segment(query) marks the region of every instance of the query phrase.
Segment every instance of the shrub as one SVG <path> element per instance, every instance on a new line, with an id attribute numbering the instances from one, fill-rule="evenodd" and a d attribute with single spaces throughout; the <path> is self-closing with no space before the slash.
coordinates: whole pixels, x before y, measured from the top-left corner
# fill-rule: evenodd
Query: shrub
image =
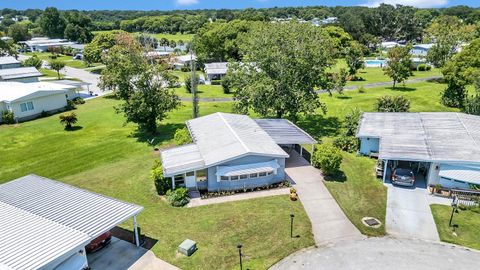
<path id="1" fill-rule="evenodd" d="M 358 108 L 354 108 L 347 113 L 344 121 L 343 126 L 345 129 L 345 135 L 348 136 L 354 136 L 356 133 L 358 126 L 362 113 Z"/>
<path id="2" fill-rule="evenodd" d="M 84 104 L 85 102 L 85 100 L 84 99 L 80 97 L 77 97 L 73 99 L 74 104 L 79 105 Z"/>
<path id="3" fill-rule="evenodd" d="M 174 135 L 174 140 L 177 145 L 182 145 L 190 143 L 192 143 L 192 140 L 190 136 L 189 132 L 187 128 L 183 128 L 181 129 L 177 129 Z"/>
<path id="4" fill-rule="evenodd" d="M 178 188 L 174 190 L 168 190 L 166 194 L 168 200 L 172 206 L 177 207 L 181 207 L 187 204 L 188 204 L 189 200 L 188 191 L 186 188 Z"/>
<path id="5" fill-rule="evenodd" d="M 182 66 L 180 70 L 183 72 L 190 72 L 191 71 L 190 68 L 191 67 L 189 67 L 185 65 L 186 66 Z"/>
<path id="6" fill-rule="evenodd" d="M 42 118 L 50 116 L 50 113 L 47 112 L 43 110 L 40 114 L 41 119 Z"/>
<path id="7" fill-rule="evenodd" d="M 343 159 L 340 150 L 331 145 L 321 144 L 317 146 L 312 158 L 312 162 L 313 166 L 322 170 L 325 175 L 332 175 L 336 173 L 339 169 Z"/>
<path id="8" fill-rule="evenodd" d="M 192 77 L 190 74 L 185 80 L 185 86 L 186 90 L 188 93 L 192 93 L 192 89 L 191 87 L 192 81 Z M 195 85 L 199 85 L 198 84 L 200 80 L 198 76 L 199 75 L 196 75 L 195 80 Z"/>
<path id="9" fill-rule="evenodd" d="M 417 68 L 418 71 L 426 71 L 426 64 L 419 64 Z"/>
<path id="10" fill-rule="evenodd" d="M 38 56 L 37 55 L 33 55 L 33 56 L 29 58 L 22 62 L 23 66 L 30 67 L 34 67 L 38 69 L 41 68 L 42 64 L 42 60 L 38 58 Z"/>
<path id="11" fill-rule="evenodd" d="M 163 174 L 163 168 L 161 164 L 157 159 L 154 165 L 151 170 L 150 177 L 152 181 L 154 181 L 157 192 L 160 195 L 164 195 L 168 192 L 167 191 L 171 189 L 171 181 L 168 180 L 170 179 L 165 178 Z"/>
<path id="12" fill-rule="evenodd" d="M 211 83 L 211 85 L 221 85 L 222 81 L 223 80 L 212 80 Z"/>
<path id="13" fill-rule="evenodd" d="M 335 138 L 332 145 L 341 150 L 352 153 L 357 151 L 359 146 L 358 139 L 352 136 L 342 136 Z"/>
<path id="14" fill-rule="evenodd" d="M 226 76 L 221 82 L 222 87 L 224 94 L 230 94 L 231 90 L 231 80 L 229 76 Z"/>
<path id="15" fill-rule="evenodd" d="M 426 67 L 426 71 L 430 71 L 432 68 L 432 66 L 428 65 Z"/>
<path id="16" fill-rule="evenodd" d="M 6 110 L 2 112 L 2 122 L 5 124 L 14 124 L 15 122 L 14 115 L 15 114 L 11 111 Z"/>
<path id="17" fill-rule="evenodd" d="M 71 129 L 74 124 L 78 122 L 78 119 L 75 113 L 73 112 L 67 112 L 69 113 L 65 113 L 59 116 L 60 122 L 63 126 L 64 125 L 66 130 Z"/>
<path id="18" fill-rule="evenodd" d="M 403 96 L 394 96 L 396 97 L 388 96 L 385 96 L 378 98 L 375 107 L 376 111 L 381 112 L 408 112 L 410 108 L 410 101 Z"/>
<path id="19" fill-rule="evenodd" d="M 465 104 L 465 101 L 467 97 L 467 92 L 465 87 L 461 84 L 454 81 L 450 81 L 452 82 L 449 82 L 447 88 L 442 92 L 441 101 L 442 104 L 449 107 L 459 108 L 463 108 Z"/>
<path id="20" fill-rule="evenodd" d="M 67 100 L 67 105 L 65 106 L 65 110 L 69 111 L 72 110 L 76 109 L 76 105 L 75 107 L 76 103 L 72 100 Z"/>

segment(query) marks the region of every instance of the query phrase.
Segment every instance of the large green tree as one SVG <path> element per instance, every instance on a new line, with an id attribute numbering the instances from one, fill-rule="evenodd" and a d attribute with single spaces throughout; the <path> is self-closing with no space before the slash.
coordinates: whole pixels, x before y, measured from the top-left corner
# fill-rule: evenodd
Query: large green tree
<path id="1" fill-rule="evenodd" d="M 29 22 L 19 22 L 10 26 L 8 30 L 8 34 L 15 42 L 24 41 L 25 41 L 31 38 L 31 34 L 29 32 Z"/>
<path id="2" fill-rule="evenodd" d="M 293 23 L 280 24 L 264 23 L 256 25 L 242 40 L 239 52 L 244 55 L 243 63 L 231 65 L 229 73 L 232 87 L 235 91 L 235 110 L 246 113 L 251 109 L 262 116 L 287 117 L 295 119 L 298 113 L 312 113 L 322 105 L 315 90 L 328 76 L 326 70 L 335 64 L 333 56 L 335 51 L 331 37 L 323 29 L 307 24 Z"/>
<path id="3" fill-rule="evenodd" d="M 428 51 L 427 60 L 438 67 L 443 67 L 448 60 L 455 54 L 461 43 L 471 41 L 475 35 L 475 26 L 466 24 L 457 17 L 444 15 L 435 18 L 430 26 L 426 30 L 426 39 L 435 42 L 435 45 Z"/>
<path id="4" fill-rule="evenodd" d="M 124 102 L 116 108 L 117 113 L 122 113 L 126 116 L 126 121 L 138 124 L 141 129 L 151 133 L 155 133 L 157 129 L 157 122 L 163 120 L 170 111 L 181 105 L 180 100 L 173 90 L 167 88 L 169 77 L 167 71 L 163 66 L 154 64 L 147 60 L 139 43 L 132 35 L 125 33 L 116 34 L 115 40 L 116 44 L 108 52 L 105 58 L 106 67 L 102 72 L 100 87 L 104 90 L 113 90 L 116 96 Z"/>
<path id="5" fill-rule="evenodd" d="M 102 61 L 102 54 L 111 48 L 116 44 L 116 35 L 123 33 L 123 31 L 116 31 L 112 32 L 106 32 L 97 34 L 90 43 L 85 46 L 84 51 L 84 61 L 88 64 L 97 63 Z"/>
<path id="6" fill-rule="evenodd" d="M 81 13 L 77 11 L 70 11 L 65 14 L 67 24 L 64 31 L 64 38 L 77 42 L 82 43 L 88 43 L 92 40 L 93 36 L 91 31 L 92 27 L 92 22 L 90 17 Z"/>
<path id="7" fill-rule="evenodd" d="M 345 58 L 348 68 L 348 74 L 352 77 L 356 75 L 358 70 L 362 68 L 364 68 L 365 64 L 363 57 L 363 50 L 362 45 L 355 41 L 350 43 L 346 50 Z"/>
<path id="8" fill-rule="evenodd" d="M 42 30 L 43 34 L 51 38 L 63 38 L 66 25 L 65 19 L 56 8 L 52 7 L 47 7 L 40 17 L 39 20 L 39 24 Z"/>
<path id="9" fill-rule="evenodd" d="M 403 82 L 409 78 L 413 73 L 411 69 L 412 65 L 410 51 L 413 46 L 409 45 L 407 46 L 396 46 L 392 48 L 388 51 L 388 60 L 384 69 L 384 74 L 388 76 L 392 79 L 393 83 L 393 87 L 395 88 L 397 83 Z"/>

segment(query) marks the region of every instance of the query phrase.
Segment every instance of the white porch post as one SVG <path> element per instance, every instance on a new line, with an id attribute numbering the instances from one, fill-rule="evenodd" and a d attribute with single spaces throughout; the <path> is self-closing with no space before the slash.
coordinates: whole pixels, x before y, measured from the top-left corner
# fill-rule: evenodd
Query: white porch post
<path id="1" fill-rule="evenodd" d="M 313 164 L 313 157 L 315 145 L 316 144 L 312 144 L 311 147 L 310 163 L 311 164 Z"/>
<path id="2" fill-rule="evenodd" d="M 300 155 L 302 158 L 303 154 L 303 149 L 302 145 L 298 145 L 300 146 Z"/>
<path id="3" fill-rule="evenodd" d="M 172 185 L 172 189 L 175 189 L 175 184 L 174 177 L 171 177 Z"/>
<path id="4" fill-rule="evenodd" d="M 137 227 L 136 214 L 133 219 L 134 221 L 134 227 L 135 239 L 135 243 L 138 248 L 140 245 L 139 240 L 138 229 Z"/>
<path id="5" fill-rule="evenodd" d="M 385 160 L 384 168 L 383 177 L 383 182 L 385 183 L 386 181 L 388 164 L 388 160 Z"/>

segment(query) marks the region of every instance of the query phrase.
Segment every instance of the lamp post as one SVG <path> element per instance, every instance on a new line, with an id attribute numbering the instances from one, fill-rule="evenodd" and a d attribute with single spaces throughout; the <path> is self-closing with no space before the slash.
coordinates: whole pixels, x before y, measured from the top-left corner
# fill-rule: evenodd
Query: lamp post
<path id="1" fill-rule="evenodd" d="M 242 259 L 242 254 L 241 250 L 242 246 L 241 244 L 238 244 L 237 247 L 239 254 L 240 270 L 243 270 Z"/>
<path id="2" fill-rule="evenodd" d="M 291 231 L 290 229 L 290 235 L 292 239 L 293 237 L 293 221 L 295 216 L 293 215 L 295 214 L 290 214 L 291 225 L 290 227 Z"/>
<path id="3" fill-rule="evenodd" d="M 449 222 L 449 227 L 453 226 L 452 225 L 453 218 L 454 212 L 455 212 L 458 205 L 458 201 L 457 196 L 454 196 L 451 204 L 452 208 L 451 216 Z"/>

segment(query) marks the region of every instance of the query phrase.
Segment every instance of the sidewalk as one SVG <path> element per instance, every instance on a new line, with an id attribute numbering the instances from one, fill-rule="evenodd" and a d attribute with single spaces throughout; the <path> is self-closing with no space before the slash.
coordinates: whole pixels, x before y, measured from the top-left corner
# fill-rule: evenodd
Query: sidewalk
<path id="1" fill-rule="evenodd" d="M 275 189 L 269 190 L 250 192 L 232 195 L 213 198 L 205 199 L 197 198 L 191 199 L 189 203 L 186 207 L 188 208 L 201 206 L 229 202 L 245 200 L 257 198 L 289 194 L 290 188 L 279 188 Z"/>
<path id="2" fill-rule="evenodd" d="M 323 177 L 320 171 L 312 166 L 295 152 L 292 152 L 286 163 L 286 173 L 292 180 L 302 203 L 312 223 L 312 230 L 315 240 L 317 246 L 329 244 L 344 240 L 355 240 L 364 238 L 360 232 L 350 221 L 345 215 L 325 186 L 323 182 Z"/>

